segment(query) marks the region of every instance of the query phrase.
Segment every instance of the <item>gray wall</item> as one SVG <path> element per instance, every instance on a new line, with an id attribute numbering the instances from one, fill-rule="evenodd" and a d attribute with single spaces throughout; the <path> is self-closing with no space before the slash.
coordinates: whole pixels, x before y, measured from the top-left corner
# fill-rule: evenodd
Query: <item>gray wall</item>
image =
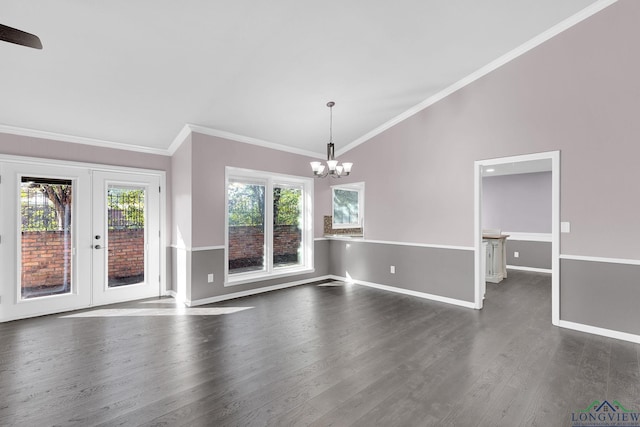
<path id="1" fill-rule="evenodd" d="M 628 196 L 637 193 L 640 171 L 636 164 L 640 154 L 640 121 L 636 118 L 640 107 L 640 55 L 635 54 L 640 36 L 640 1 L 620 1 L 405 120 L 348 152 L 358 171 L 347 179 L 367 182 L 365 235 L 368 239 L 459 246 L 474 246 L 474 161 L 493 158 L 560 150 L 561 220 L 571 222 L 571 233 L 561 235 L 561 250 L 567 254 L 617 258 L 640 259 L 640 247 L 637 243 L 640 227 L 637 213 L 640 209 L 640 198 Z M 381 173 L 380 165 L 388 165 L 392 173 Z"/>
<path id="2" fill-rule="evenodd" d="M 229 286 L 224 287 L 224 249 L 217 249 L 190 251 L 191 261 L 191 267 L 190 301 L 194 301 L 231 294 L 286 283 L 306 280 L 329 275 L 329 240 L 315 240 L 314 245 L 314 261 L 315 273 L 291 276 L 277 279 L 260 280 L 252 283 Z M 214 273 L 214 283 L 208 283 L 206 277 L 210 273 Z M 174 259 L 178 250 L 174 248 Z"/>
<path id="3" fill-rule="evenodd" d="M 560 316 L 562 320 L 633 334 L 640 335 L 640 311 L 639 307 L 640 295 L 640 266 L 588 261 L 561 259 L 560 267 L 561 273 Z"/>
<path id="4" fill-rule="evenodd" d="M 482 220 L 484 229 L 499 229 L 512 232 L 545 233 L 551 233 L 552 191 L 552 179 L 551 172 L 531 173 L 485 177 L 482 181 Z"/>
<path id="5" fill-rule="evenodd" d="M 375 243 L 359 241 L 331 240 L 329 250 L 329 269 L 333 275 L 379 284 L 471 302 L 474 298 L 473 282 L 474 252 L 470 250 L 444 249 L 413 246 Z M 395 275 L 390 273 L 390 265 L 395 265 L 396 271 Z"/>
<path id="6" fill-rule="evenodd" d="M 507 257 L 507 265 L 512 266 L 519 266 L 551 270 L 552 266 L 552 248 L 551 242 L 523 241 L 507 239 L 506 245 Z M 519 252 L 519 258 L 514 258 L 514 252 Z"/>
<path id="7" fill-rule="evenodd" d="M 315 274 L 290 276 L 283 279 L 262 280 L 249 284 L 224 287 L 224 250 L 207 248 L 225 246 L 225 174 L 227 166 L 300 176 L 311 176 L 308 157 L 193 132 L 183 143 L 172 157 L 172 182 L 174 188 L 172 234 L 172 244 L 180 249 L 173 248 L 171 261 L 173 268 L 171 289 L 190 301 L 194 301 L 284 283 L 319 277 L 327 274 L 325 244 L 321 244 L 315 259 L 317 265 Z M 329 214 L 331 203 L 328 183 L 324 180 L 315 180 L 314 185 L 314 237 L 323 236 L 323 215 Z M 206 283 L 207 273 L 214 273 L 215 280 L 213 284 Z"/>
<path id="8" fill-rule="evenodd" d="M 226 193 L 225 182 L 225 170 L 227 166 L 306 177 L 312 177 L 309 163 L 313 158 L 248 144 L 228 140 L 203 134 L 192 133 L 192 154 L 190 167 L 181 171 L 191 176 L 192 194 L 192 212 L 193 232 L 192 243 L 193 247 L 219 246 L 225 244 L 225 197 Z M 326 180 L 314 180 L 314 237 L 323 237 L 323 215 L 330 215 L 331 203 L 329 184 Z"/>
<path id="9" fill-rule="evenodd" d="M 552 205 L 552 172 L 529 173 L 483 177 L 482 184 L 482 215 L 483 229 L 500 229 L 504 232 L 531 233 L 551 234 Z M 551 269 L 552 254 L 551 243 L 546 242 L 514 240 L 518 237 L 514 236 L 506 241 L 507 265 L 535 268 Z M 515 258 L 514 252 L 519 252 L 519 258 Z"/>
<path id="10" fill-rule="evenodd" d="M 637 117 L 640 106 L 640 57 L 637 53 L 637 42 L 640 38 L 640 1 L 619 1 L 562 33 L 349 151 L 349 157 L 358 168 L 352 180 L 365 181 L 367 186 L 365 235 L 369 239 L 471 247 L 474 243 L 474 162 L 478 160 L 560 150 L 560 221 L 571 222 L 571 232 L 561 234 L 560 246 L 562 254 L 640 260 L 640 220 L 640 197 L 635 197 L 640 176 L 637 160 L 640 156 L 640 121 Z M 640 271 L 636 268 L 616 269 L 607 276 L 607 310 L 603 313 L 600 300 L 585 296 L 590 286 L 581 284 L 584 276 L 578 268 L 561 271 L 560 286 L 562 301 L 561 320 L 584 320 L 595 326 L 639 333 L 637 315 L 622 319 L 613 307 L 626 307 L 638 298 L 636 291 L 630 288 L 630 279 L 640 284 Z M 389 165 L 393 173 L 380 173 L 380 165 Z M 467 264 L 459 264 L 465 271 L 474 265 L 470 258 Z M 464 284 L 471 291 L 474 285 L 471 279 Z"/>

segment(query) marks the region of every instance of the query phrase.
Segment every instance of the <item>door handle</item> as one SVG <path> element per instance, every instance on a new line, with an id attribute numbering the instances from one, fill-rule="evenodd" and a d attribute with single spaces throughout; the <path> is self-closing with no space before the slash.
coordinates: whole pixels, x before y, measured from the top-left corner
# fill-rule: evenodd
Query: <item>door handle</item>
<path id="1" fill-rule="evenodd" d="M 104 247 L 100 245 L 95 245 L 94 248 L 97 249 L 104 249 Z"/>

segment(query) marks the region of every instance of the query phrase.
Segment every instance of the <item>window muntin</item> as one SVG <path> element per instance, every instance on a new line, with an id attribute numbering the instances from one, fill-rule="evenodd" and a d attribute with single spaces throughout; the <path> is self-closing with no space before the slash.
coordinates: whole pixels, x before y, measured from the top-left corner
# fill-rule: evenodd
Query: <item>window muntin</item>
<path id="1" fill-rule="evenodd" d="M 354 184 L 332 186 L 332 228 L 339 229 L 362 228 L 364 213 L 364 183 L 352 183 Z"/>
<path id="2" fill-rule="evenodd" d="M 227 185 L 226 204 L 226 251 L 225 256 L 226 284 L 244 283 L 264 278 L 313 271 L 313 212 L 312 208 L 313 190 L 313 179 L 228 167 L 226 181 Z"/>

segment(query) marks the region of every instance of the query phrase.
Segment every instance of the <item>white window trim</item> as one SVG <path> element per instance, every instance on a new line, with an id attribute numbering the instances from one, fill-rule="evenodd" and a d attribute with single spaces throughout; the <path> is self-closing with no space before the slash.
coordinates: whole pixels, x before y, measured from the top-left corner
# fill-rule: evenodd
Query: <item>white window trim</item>
<path id="1" fill-rule="evenodd" d="M 355 182 L 357 183 L 344 184 L 331 186 L 332 216 L 332 229 L 350 229 L 363 228 L 364 216 L 364 204 L 365 182 Z M 338 189 L 354 191 L 358 192 L 358 223 L 342 224 L 336 224 L 334 220 L 335 217 L 334 212 L 334 190 Z"/>
<path id="2" fill-rule="evenodd" d="M 230 286 L 277 278 L 314 272 L 314 256 L 313 252 L 314 244 L 313 216 L 314 184 L 313 178 L 302 177 L 263 171 L 231 167 L 225 167 L 225 279 L 224 286 Z M 265 200 L 265 244 L 266 248 L 265 259 L 266 270 L 261 271 L 229 274 L 229 231 L 228 186 L 232 180 L 249 180 L 262 181 L 266 183 Z M 302 265 L 278 268 L 274 268 L 272 256 L 273 250 L 273 209 L 268 207 L 273 207 L 273 189 L 274 183 L 293 184 L 302 185 L 304 196 L 302 202 L 303 227 L 302 234 Z"/>

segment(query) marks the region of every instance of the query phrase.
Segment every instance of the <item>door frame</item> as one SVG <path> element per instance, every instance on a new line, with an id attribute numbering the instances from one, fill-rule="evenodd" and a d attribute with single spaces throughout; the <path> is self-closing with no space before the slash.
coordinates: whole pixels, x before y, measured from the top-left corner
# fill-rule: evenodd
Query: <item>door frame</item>
<path id="1" fill-rule="evenodd" d="M 159 215 L 160 241 L 159 240 L 160 251 L 159 256 L 160 294 L 164 296 L 168 295 L 167 284 L 167 254 L 166 250 L 167 236 L 166 208 L 167 194 L 166 171 L 151 169 L 106 165 L 102 164 L 71 161 L 0 154 L 0 164 L 8 163 L 47 167 L 47 166 L 56 167 L 82 168 L 90 171 L 90 175 L 95 171 L 104 172 L 127 173 L 158 176 L 161 186 L 159 197 L 160 210 Z M 15 320 L 25 317 L 19 316 L 7 315 L 3 309 L 4 304 L 11 304 L 11 298 L 6 294 L 7 284 L 0 283 L 0 322 Z M 6 230 L 1 229 L 4 222 L 0 222 L 0 254 L 4 257 L 8 255 L 6 252 L 11 245 L 5 240 Z M 5 191 L 4 181 L 0 176 L 0 191 L 3 195 Z M 45 315 L 54 313 L 41 313 Z M 89 185 L 92 185 L 92 177 Z M 93 297 L 90 304 L 93 305 Z M 1 208 L 6 209 L 6 205 Z"/>
<path id="2" fill-rule="evenodd" d="M 558 326 L 560 318 L 560 278 L 559 274 L 560 258 L 560 150 L 537 153 L 474 161 L 474 250 L 474 307 L 482 310 L 484 297 L 481 293 L 483 277 L 481 264 L 482 258 L 482 173 L 483 167 L 510 163 L 515 163 L 547 159 L 551 160 L 552 168 L 552 267 L 552 324 Z"/>

